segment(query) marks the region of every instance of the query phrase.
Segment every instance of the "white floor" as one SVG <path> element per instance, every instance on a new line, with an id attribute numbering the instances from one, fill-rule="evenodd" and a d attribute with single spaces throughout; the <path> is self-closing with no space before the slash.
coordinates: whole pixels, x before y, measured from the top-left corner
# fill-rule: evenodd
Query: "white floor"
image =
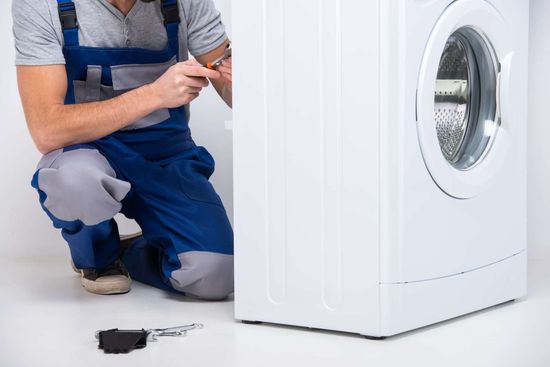
<path id="1" fill-rule="evenodd" d="M 105 297 L 86 293 L 79 287 L 79 278 L 71 270 L 65 258 L 34 259 L 1 260 L 0 297 L 0 367 L 55 366 L 85 367 L 90 366 L 267 366 L 469 366 L 510 366 L 543 367 L 550 366 L 550 261 L 530 261 L 530 294 L 528 298 L 383 341 L 371 341 L 352 335 L 270 325 L 246 325 L 232 321 L 233 302 L 206 303 L 174 296 L 137 283 L 128 295 Z M 165 338 L 129 355 L 105 355 L 99 350 L 93 336 L 96 329 L 166 327 L 195 322 L 204 323 L 205 329 L 192 332 L 185 338 Z"/>

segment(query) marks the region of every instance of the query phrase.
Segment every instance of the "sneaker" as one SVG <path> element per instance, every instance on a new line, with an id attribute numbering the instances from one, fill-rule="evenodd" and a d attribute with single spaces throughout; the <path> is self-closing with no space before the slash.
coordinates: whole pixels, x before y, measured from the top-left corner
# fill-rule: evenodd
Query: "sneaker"
<path id="1" fill-rule="evenodd" d="M 126 269 L 121 261 L 117 260 L 116 262 L 104 269 L 81 269 L 81 282 L 83 287 L 89 292 L 96 294 L 104 295 L 123 294 L 129 292 L 131 287 L 131 279 Z"/>

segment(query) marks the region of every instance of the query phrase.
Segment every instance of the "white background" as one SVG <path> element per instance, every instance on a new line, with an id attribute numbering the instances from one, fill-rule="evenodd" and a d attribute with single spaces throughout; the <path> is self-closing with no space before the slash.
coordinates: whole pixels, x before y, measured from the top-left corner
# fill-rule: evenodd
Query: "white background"
<path id="1" fill-rule="evenodd" d="M 550 96 L 550 0 L 531 0 L 530 66 L 530 76 L 529 80 L 530 86 L 529 150 L 528 161 L 529 178 L 528 195 L 528 221 L 530 253 L 530 258 L 543 258 L 550 259 L 550 144 L 549 140 L 550 134 L 550 114 L 549 110 Z"/>
<path id="2" fill-rule="evenodd" d="M 0 6 L 0 47 L 3 55 L 0 61 L 0 257 L 11 256 L 56 256 L 68 252 L 58 232 L 54 230 L 38 204 L 37 195 L 29 185 L 36 163 L 40 157 L 29 138 L 19 100 L 13 63 L 14 57 L 11 23 L 11 1 L 1 1 Z M 546 0 L 532 0 L 530 75 L 530 125 L 529 178 L 529 241 L 531 258 L 550 258 L 550 143 L 550 116 L 548 105 L 550 82 L 550 21 L 550 2 Z M 192 124 L 195 140 L 209 149 L 217 161 L 217 170 L 213 182 L 225 203 L 230 216 L 232 211 L 232 159 L 231 132 L 225 129 L 225 122 L 231 119 L 231 114 L 211 88 L 192 105 Z M 230 0 L 215 0 L 230 34 Z M 122 226 L 124 232 L 130 231 L 132 226 L 126 223 Z"/>

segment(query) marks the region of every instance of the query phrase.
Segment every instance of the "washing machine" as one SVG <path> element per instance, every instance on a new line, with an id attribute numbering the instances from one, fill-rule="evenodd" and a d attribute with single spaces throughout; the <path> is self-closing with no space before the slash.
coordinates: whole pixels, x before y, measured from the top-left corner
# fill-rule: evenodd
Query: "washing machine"
<path id="1" fill-rule="evenodd" d="M 528 0 L 233 0 L 234 80 L 234 176 L 235 214 L 235 318 L 247 322 L 265 322 L 355 333 L 374 338 L 388 337 L 526 296 L 526 163 Z"/>

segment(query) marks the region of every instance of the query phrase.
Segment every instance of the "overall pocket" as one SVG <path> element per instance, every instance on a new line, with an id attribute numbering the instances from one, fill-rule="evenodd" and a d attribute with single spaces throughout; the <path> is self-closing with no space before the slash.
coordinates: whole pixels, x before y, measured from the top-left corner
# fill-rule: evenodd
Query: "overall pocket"
<path id="1" fill-rule="evenodd" d="M 209 179 L 214 172 L 215 168 L 215 161 L 208 151 L 204 148 L 199 146 L 186 151 L 183 157 L 171 163 L 167 167 L 171 173 L 179 177 L 181 188 L 188 198 L 195 201 L 223 206 L 221 199 L 215 190 Z"/>
<path id="2" fill-rule="evenodd" d="M 78 80 L 73 80 L 74 95 L 76 103 L 87 103 L 107 100 L 113 98 L 115 94 L 112 86 L 101 85 L 102 71 L 102 66 L 90 65 L 87 69 L 87 73 L 86 80 L 82 81 Z"/>
<path id="3" fill-rule="evenodd" d="M 114 93 L 123 93 L 153 82 L 163 75 L 169 68 L 177 63 L 177 59 L 174 57 L 167 62 L 155 64 L 133 64 L 112 66 L 111 71 Z M 170 113 L 168 109 L 162 109 L 154 112 L 122 130 L 134 130 L 152 126 L 165 121 L 170 118 Z"/>
<path id="4" fill-rule="evenodd" d="M 102 67 L 97 65 L 88 65 L 86 81 L 77 80 L 73 81 L 74 94 L 76 103 L 87 103 L 91 102 L 104 101 L 120 95 L 134 89 L 153 82 L 165 72 L 170 67 L 176 63 L 176 59 L 174 58 L 167 63 L 144 65 L 121 65 L 111 67 L 112 80 L 113 86 L 101 84 L 102 74 Z M 170 112 L 167 108 L 155 111 L 130 125 L 122 129 L 123 131 L 140 129 L 155 125 L 170 119 Z"/>

